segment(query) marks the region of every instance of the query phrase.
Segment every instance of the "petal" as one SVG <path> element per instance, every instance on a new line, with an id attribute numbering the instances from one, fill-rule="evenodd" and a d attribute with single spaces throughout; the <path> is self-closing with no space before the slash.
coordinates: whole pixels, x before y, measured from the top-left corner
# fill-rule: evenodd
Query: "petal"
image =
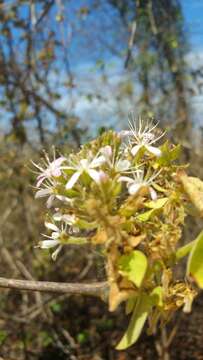
<path id="1" fill-rule="evenodd" d="M 37 182 L 36 187 L 40 187 L 40 186 L 46 178 L 47 177 L 43 174 L 39 175 L 37 178 Z"/>
<path id="2" fill-rule="evenodd" d="M 101 148 L 100 151 L 103 156 L 104 154 L 104 157 L 108 159 L 111 158 L 112 154 L 112 149 L 110 145 L 108 145 L 106 146 Z"/>
<path id="3" fill-rule="evenodd" d="M 74 224 L 76 220 L 75 215 L 71 215 L 65 214 L 62 216 L 62 220 L 67 223 L 67 224 L 72 225 Z"/>
<path id="4" fill-rule="evenodd" d="M 80 162 L 82 168 L 86 170 L 89 166 L 89 161 L 86 159 L 81 159 Z"/>
<path id="5" fill-rule="evenodd" d="M 130 183 L 134 183 L 134 180 L 131 178 L 126 176 L 123 176 L 119 177 L 118 181 L 121 182 L 122 181 Z"/>
<path id="6" fill-rule="evenodd" d="M 69 190 L 67 189 L 72 189 L 75 184 L 79 178 L 81 174 L 81 173 L 82 172 L 78 171 L 76 172 L 75 172 L 69 180 L 66 185 L 66 189 Z"/>
<path id="7" fill-rule="evenodd" d="M 130 161 L 126 160 L 121 160 L 120 158 L 117 162 L 116 167 L 116 171 L 120 172 L 128 170 L 131 164 Z"/>
<path id="8" fill-rule="evenodd" d="M 89 169 L 88 172 L 89 176 L 97 183 L 100 183 L 101 181 L 101 174 L 100 172 L 93 169 Z"/>
<path id="9" fill-rule="evenodd" d="M 139 191 L 142 186 L 141 184 L 133 183 L 134 184 L 130 184 L 128 188 L 128 191 L 130 195 L 134 195 Z"/>
<path id="10" fill-rule="evenodd" d="M 45 226 L 49 229 L 54 231 L 58 231 L 59 230 L 57 226 L 52 223 L 46 222 L 45 221 Z"/>
<path id="11" fill-rule="evenodd" d="M 35 197 L 36 198 L 44 197 L 50 194 L 52 191 L 51 189 L 40 189 L 40 190 L 36 192 Z"/>
<path id="12" fill-rule="evenodd" d="M 51 237 L 55 240 L 59 238 L 60 236 L 60 234 L 58 230 L 56 232 L 52 232 Z"/>
<path id="13" fill-rule="evenodd" d="M 142 146 L 143 145 L 136 145 L 131 149 L 131 153 L 134 157 L 136 155 Z"/>
<path id="14" fill-rule="evenodd" d="M 133 134 L 134 133 L 130 130 L 123 130 L 119 132 L 118 135 L 122 138 L 129 137 L 127 136 L 132 136 Z"/>
<path id="15" fill-rule="evenodd" d="M 54 168 L 52 171 L 52 175 L 56 177 L 59 177 L 61 175 L 61 171 L 60 168 Z"/>
<path id="16" fill-rule="evenodd" d="M 60 243 L 58 242 L 60 241 L 51 239 L 49 240 L 44 240 L 39 243 L 39 247 L 43 249 L 48 249 L 56 246 Z"/>
<path id="17" fill-rule="evenodd" d="M 48 209 L 52 207 L 53 202 L 55 198 L 55 195 L 51 195 L 51 197 L 50 195 L 47 201 L 47 207 Z"/>
<path id="18" fill-rule="evenodd" d="M 56 159 L 56 160 L 52 162 L 53 165 L 57 167 L 61 165 L 66 159 L 66 158 L 62 156 Z"/>
<path id="19" fill-rule="evenodd" d="M 156 200 L 157 198 L 157 194 L 155 190 L 151 187 L 149 187 L 150 195 L 152 200 Z"/>
<path id="20" fill-rule="evenodd" d="M 61 221 L 62 219 L 63 214 L 62 216 L 62 214 L 58 212 L 59 213 L 55 213 L 53 216 L 54 221 Z"/>
<path id="21" fill-rule="evenodd" d="M 60 251 L 61 251 L 63 246 L 61 245 L 59 246 L 58 246 L 56 250 L 52 253 L 52 257 L 53 261 L 55 261 Z"/>
<path id="22" fill-rule="evenodd" d="M 60 200 L 61 201 L 68 203 L 72 202 L 74 200 L 72 199 L 62 195 L 56 195 L 56 198 Z"/>
<path id="23" fill-rule="evenodd" d="M 106 159 L 105 156 L 101 155 L 102 156 L 96 157 L 92 160 L 90 167 L 91 165 L 91 168 L 95 168 L 102 165 L 105 161 L 106 163 Z"/>
<path id="24" fill-rule="evenodd" d="M 162 152 L 161 151 L 159 148 L 147 145 L 145 146 L 148 151 L 158 157 L 160 157 Z"/>

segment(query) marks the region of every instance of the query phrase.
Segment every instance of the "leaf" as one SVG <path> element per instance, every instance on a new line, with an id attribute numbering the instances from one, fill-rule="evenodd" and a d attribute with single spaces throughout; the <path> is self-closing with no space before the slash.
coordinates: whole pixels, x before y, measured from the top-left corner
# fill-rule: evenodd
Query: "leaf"
<path id="1" fill-rule="evenodd" d="M 133 313 L 127 330 L 123 337 L 119 343 L 116 348 L 118 350 L 123 350 L 129 347 L 135 343 L 138 339 L 140 335 L 146 320 L 149 312 L 151 308 L 150 298 L 147 294 L 142 294 L 135 308 Z"/>
<path id="2" fill-rule="evenodd" d="M 163 192 L 164 193 L 168 191 L 156 183 L 153 183 L 153 187 L 156 188 L 154 189 L 160 192 Z"/>
<path id="3" fill-rule="evenodd" d="M 148 221 L 155 212 L 160 209 L 165 205 L 168 200 L 168 198 L 162 198 L 154 201 L 150 201 L 144 204 L 149 208 L 151 208 L 152 209 L 148 211 L 141 214 L 137 216 L 137 219 L 144 222 Z"/>
<path id="4" fill-rule="evenodd" d="M 200 288 L 203 289 L 203 230 L 196 239 L 188 260 L 187 267 L 187 275 L 191 275 L 194 279 Z"/>
<path id="5" fill-rule="evenodd" d="M 157 160 L 157 164 L 163 166 L 171 165 L 170 164 L 171 162 L 179 158 L 181 151 L 181 145 L 173 146 L 173 148 L 172 149 L 168 142 L 167 140 L 164 144 L 160 147 L 162 154 Z"/>
<path id="6" fill-rule="evenodd" d="M 166 203 L 168 200 L 168 198 L 164 197 L 166 198 L 162 198 L 152 201 L 150 201 L 144 204 L 149 208 L 154 209 L 159 209 L 163 207 Z"/>
<path id="7" fill-rule="evenodd" d="M 78 219 L 76 225 L 81 229 L 93 229 L 97 228 L 97 223 L 95 221 L 91 222 L 89 222 L 83 219 Z"/>
<path id="8" fill-rule="evenodd" d="M 167 142 L 160 147 L 162 153 L 161 157 L 157 159 L 157 164 L 163 166 L 171 165 L 170 164 L 171 162 L 175 160 L 180 156 L 181 150 L 181 145 L 174 146 L 171 150 L 169 143 Z"/>
<path id="9" fill-rule="evenodd" d="M 195 243 L 195 240 L 179 248 L 176 252 L 176 259 L 179 260 L 188 255 L 191 251 Z"/>
<path id="10" fill-rule="evenodd" d="M 75 237 L 71 236 L 66 239 L 63 240 L 65 241 L 61 241 L 62 244 L 75 245 L 82 245 L 87 244 L 87 238 L 83 237 Z"/>
<path id="11" fill-rule="evenodd" d="M 137 299 L 137 297 L 135 296 L 133 297 L 131 297 L 127 300 L 125 310 L 126 315 L 130 314 L 133 310 L 135 306 Z"/>
<path id="12" fill-rule="evenodd" d="M 188 177 L 185 172 L 182 172 L 178 174 L 178 177 L 182 184 L 185 191 L 188 195 L 189 196 L 191 201 L 200 213 L 200 214 L 203 218 L 203 180 L 202 182 L 199 178 L 193 177 Z"/>
<path id="13" fill-rule="evenodd" d="M 138 288 L 141 286 L 143 280 L 147 269 L 147 265 L 148 265 L 146 256 L 140 251 L 137 250 L 133 251 L 128 255 L 124 255 L 120 257 L 118 267 L 119 265 L 119 273 L 124 276 L 129 280 L 133 282 Z"/>
<path id="14" fill-rule="evenodd" d="M 158 286 L 156 287 L 155 287 L 152 291 L 150 295 L 150 297 L 152 301 L 152 305 L 157 305 L 155 306 L 162 307 L 163 305 L 163 294 L 164 292 L 163 287 L 159 286 Z"/>
<path id="15" fill-rule="evenodd" d="M 137 219 L 143 222 L 145 222 L 149 220 L 151 216 L 155 213 L 155 210 L 153 209 L 150 210 L 141 214 L 137 216 Z"/>

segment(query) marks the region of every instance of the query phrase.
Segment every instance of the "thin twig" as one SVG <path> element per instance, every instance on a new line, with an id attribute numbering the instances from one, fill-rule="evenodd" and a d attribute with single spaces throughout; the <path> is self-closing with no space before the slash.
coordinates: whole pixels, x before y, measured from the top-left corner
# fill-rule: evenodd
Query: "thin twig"
<path id="1" fill-rule="evenodd" d="M 2 278 L 1 276 L 0 281 L 0 288 L 10 288 L 20 290 L 25 290 L 45 292 L 64 293 L 73 294 L 90 295 L 99 297 L 104 298 L 105 294 L 108 289 L 108 282 L 97 282 L 89 284 L 79 283 L 59 283 L 55 282 L 37 281 L 24 280 L 12 279 Z"/>

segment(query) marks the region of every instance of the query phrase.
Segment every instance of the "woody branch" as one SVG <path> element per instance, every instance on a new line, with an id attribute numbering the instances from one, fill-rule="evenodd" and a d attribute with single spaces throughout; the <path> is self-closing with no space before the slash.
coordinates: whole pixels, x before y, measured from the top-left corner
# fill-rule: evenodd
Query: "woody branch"
<path id="1" fill-rule="evenodd" d="M 97 282 L 89 284 L 81 283 L 60 283 L 56 282 L 36 281 L 25 280 L 2 278 L 1 276 L 0 281 L 0 288 L 7 288 L 19 290 L 37 291 L 42 292 L 63 293 L 79 295 L 89 295 L 103 298 L 105 295 L 105 293 L 108 289 L 108 282 Z"/>

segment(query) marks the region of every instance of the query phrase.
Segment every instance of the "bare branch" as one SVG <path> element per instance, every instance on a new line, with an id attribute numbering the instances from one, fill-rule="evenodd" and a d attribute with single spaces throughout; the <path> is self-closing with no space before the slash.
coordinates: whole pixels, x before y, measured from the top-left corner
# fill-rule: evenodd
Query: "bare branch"
<path id="1" fill-rule="evenodd" d="M 137 24 L 136 25 L 136 20 L 134 20 L 131 27 L 131 33 L 129 39 L 127 53 L 126 59 L 125 61 L 124 68 L 127 68 L 130 60 L 131 59 L 132 51 L 135 39 L 136 32 L 136 28 Z"/>
<path id="2" fill-rule="evenodd" d="M 105 294 L 108 290 L 108 282 L 97 282 L 89 284 L 77 283 L 60 283 L 54 282 L 38 281 L 22 280 L 14 279 L 0 278 L 0 288 L 7 288 L 21 290 L 38 291 L 42 292 L 63 293 L 73 294 L 88 295 L 104 298 Z"/>

